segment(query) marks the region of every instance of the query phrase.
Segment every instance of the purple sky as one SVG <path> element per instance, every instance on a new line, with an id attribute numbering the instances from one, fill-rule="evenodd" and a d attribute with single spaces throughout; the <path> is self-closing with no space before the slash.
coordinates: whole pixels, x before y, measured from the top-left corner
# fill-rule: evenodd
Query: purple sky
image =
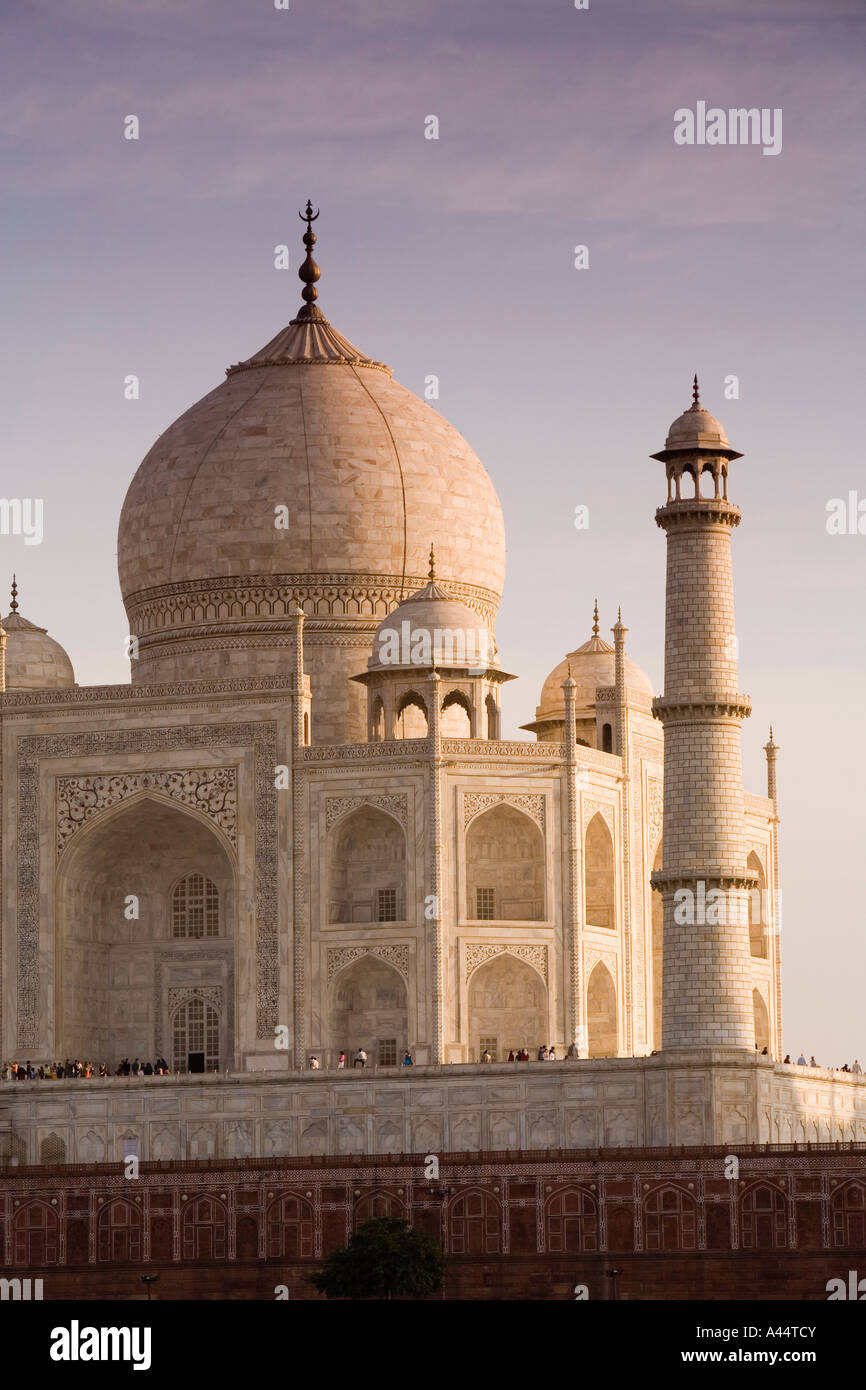
<path id="1" fill-rule="evenodd" d="M 744 734 L 746 789 L 764 791 L 763 744 L 771 720 L 781 747 L 785 1047 L 836 1064 L 865 1054 L 862 996 L 866 962 L 863 898 L 864 536 L 828 536 L 826 501 L 866 486 L 857 418 L 863 396 L 863 10 L 858 0 L 595 1 L 582 13 L 568 0 L 377 0 L 293 0 L 287 13 L 262 0 L 23 0 L 0 18 L 0 152 L 5 205 L 0 230 L 4 279 L 2 495 L 45 498 L 45 543 L 0 537 L 3 570 L 18 570 L 22 610 L 66 645 L 81 683 L 126 680 L 125 619 L 115 576 L 116 524 L 127 483 L 157 434 L 290 319 L 299 301 L 296 275 L 273 270 L 273 245 L 287 240 L 300 259 L 298 209 L 309 195 L 319 207 L 320 304 L 339 329 L 420 395 L 427 374 L 440 376 L 440 408 L 482 456 L 504 503 L 510 567 L 497 635 L 504 666 L 522 677 L 507 690 L 507 733 L 533 716 L 541 681 L 563 654 L 588 636 L 593 597 L 598 593 L 604 633 L 621 603 L 632 655 L 661 686 L 665 541 L 652 516 L 664 496 L 663 467 L 648 459 L 688 400 L 692 372 L 744 459 L 732 466 L 731 495 L 745 513 L 734 541 L 741 681 L 755 708 Z M 672 113 L 697 104 L 783 108 L 783 153 L 769 159 L 756 147 L 676 147 Z M 571 520 L 577 503 L 590 506 L 590 531 L 576 532 Z M 141 376 L 141 400 L 123 400 L 126 374 Z M 139 115 L 141 140 L 121 138 L 126 114 Z M 726 374 L 740 376 L 740 400 L 722 398 Z M 575 244 L 590 246 L 590 269 L 573 269 Z M 439 116 L 440 140 L 424 140 L 426 115 Z"/>

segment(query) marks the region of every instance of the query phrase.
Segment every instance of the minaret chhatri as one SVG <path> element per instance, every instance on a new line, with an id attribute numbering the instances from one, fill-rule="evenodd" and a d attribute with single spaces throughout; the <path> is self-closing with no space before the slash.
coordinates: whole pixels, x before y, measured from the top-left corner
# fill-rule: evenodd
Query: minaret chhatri
<path id="1" fill-rule="evenodd" d="M 741 720 L 750 714 L 749 698 L 739 693 L 730 540 L 742 514 L 727 498 L 728 463 L 743 456 L 730 447 L 721 424 L 701 407 L 696 376 L 691 407 L 672 424 L 663 450 L 651 456 L 666 464 L 668 501 L 656 511 L 656 523 L 667 534 L 667 554 L 664 694 L 653 702 L 653 712 L 665 727 L 663 867 L 652 879 L 664 902 L 662 1049 L 713 1047 L 755 1048 L 748 922 L 748 892 L 757 880 L 746 868 L 741 753 Z"/>

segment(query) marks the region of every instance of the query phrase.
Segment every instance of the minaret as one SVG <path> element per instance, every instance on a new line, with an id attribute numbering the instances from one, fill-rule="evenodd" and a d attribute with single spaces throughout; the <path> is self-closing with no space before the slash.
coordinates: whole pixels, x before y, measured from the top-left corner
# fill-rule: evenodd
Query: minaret
<path id="1" fill-rule="evenodd" d="M 757 879 L 746 870 L 741 754 L 741 720 L 751 712 L 748 697 L 739 694 L 730 541 L 742 514 L 727 498 L 728 463 L 742 456 L 730 447 L 721 425 L 701 407 L 695 376 L 692 406 L 672 424 L 663 450 L 651 456 L 666 464 L 668 502 L 656 511 L 656 522 L 667 534 L 667 560 L 664 694 L 653 702 L 653 712 L 665 727 L 663 869 L 652 877 L 664 900 L 663 1049 L 731 1046 L 754 1050 L 754 1027 L 748 929 L 748 892 Z"/>
<path id="2" fill-rule="evenodd" d="M 769 906 L 769 913 L 773 935 L 773 953 L 775 977 L 776 1058 L 782 1056 L 782 1006 L 781 947 L 782 906 L 779 853 L 779 818 L 776 763 L 779 747 L 774 740 L 773 729 L 770 725 L 768 742 L 764 747 L 767 765 L 767 795 L 773 804 L 773 819 L 772 852 L 770 867 L 771 898 Z"/>

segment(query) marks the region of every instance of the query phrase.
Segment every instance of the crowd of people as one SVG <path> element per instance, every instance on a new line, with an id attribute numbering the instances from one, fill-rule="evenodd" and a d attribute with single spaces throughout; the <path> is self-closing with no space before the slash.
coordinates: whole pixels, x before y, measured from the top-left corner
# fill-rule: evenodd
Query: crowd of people
<path id="1" fill-rule="evenodd" d="M 802 1051 L 794 1064 L 790 1054 L 786 1054 L 783 1060 L 784 1064 L 803 1066 L 807 1066 L 811 1068 L 820 1068 L 821 1064 L 818 1063 L 813 1054 L 807 1063 L 805 1055 Z M 838 1068 L 832 1068 L 828 1067 L 822 1069 L 829 1070 L 836 1070 L 844 1073 L 862 1075 L 862 1068 L 857 1058 L 855 1058 L 853 1064 L 849 1066 L 847 1062 Z"/>
<path id="2" fill-rule="evenodd" d="M 167 1061 L 160 1056 L 153 1062 L 136 1058 L 132 1062 L 127 1058 L 122 1059 L 113 1074 L 105 1062 L 98 1066 L 93 1062 L 76 1059 L 35 1066 L 30 1062 L 5 1062 L 0 1069 L 0 1081 L 21 1081 L 104 1078 L 112 1075 L 128 1077 L 151 1076 L 166 1076 L 171 1074 Z M 820 1066 L 813 1054 L 808 1061 L 802 1052 L 794 1064 L 790 1054 L 785 1055 L 784 1064 L 815 1068 Z M 536 1061 L 558 1061 L 555 1046 L 539 1045 Z M 524 1047 L 516 1051 L 510 1049 L 507 1062 L 529 1062 L 530 1052 Z M 862 1067 L 856 1058 L 851 1066 L 846 1062 L 841 1068 L 825 1068 L 855 1075 L 862 1075 Z M 368 1055 L 362 1047 L 352 1057 L 353 1068 L 366 1068 Z M 482 1063 L 491 1063 L 495 1059 L 486 1047 L 479 1058 Z M 401 1063 L 404 1068 L 415 1064 L 408 1049 L 404 1054 Z M 319 1057 L 313 1054 L 308 1062 L 311 1069 L 320 1069 Z M 340 1052 L 337 1068 L 342 1070 L 347 1064 L 346 1052 Z M 568 1051 L 568 1057 L 577 1057 L 577 1049 L 571 1046 Z M 768 1049 L 764 1046 L 761 1055 L 767 1055 Z"/>
<path id="3" fill-rule="evenodd" d="M 116 1071 L 112 1073 L 106 1063 L 96 1064 L 90 1061 L 82 1061 L 78 1059 L 61 1061 L 35 1066 L 30 1062 L 5 1062 L 0 1069 L 0 1081 L 22 1081 L 105 1078 L 112 1075 L 121 1076 L 136 1076 L 170 1075 L 170 1069 L 166 1060 L 160 1057 L 154 1062 L 147 1060 L 143 1062 L 137 1057 L 131 1063 L 127 1057 L 118 1064 Z"/>

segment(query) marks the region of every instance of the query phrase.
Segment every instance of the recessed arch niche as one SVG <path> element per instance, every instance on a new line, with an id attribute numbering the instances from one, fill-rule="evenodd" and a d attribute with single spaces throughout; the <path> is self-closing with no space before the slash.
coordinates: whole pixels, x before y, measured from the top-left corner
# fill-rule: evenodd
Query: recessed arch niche
<path id="1" fill-rule="evenodd" d="M 616 1056 L 618 1051 L 618 1029 L 616 988 L 610 972 L 602 962 L 598 962 L 592 971 L 587 986 L 587 1009 L 588 1055 L 593 1057 Z"/>
<path id="2" fill-rule="evenodd" d="M 329 918 L 332 923 L 357 923 L 404 920 L 406 911 L 406 838 L 402 826 L 389 814 L 371 805 L 364 804 L 346 815 L 332 828 L 329 839 Z"/>
<path id="3" fill-rule="evenodd" d="M 505 1060 L 510 1050 L 528 1049 L 532 1057 L 540 1045 L 550 1045 L 547 985 L 537 971 L 530 965 L 509 952 L 503 952 L 480 966 L 470 977 L 468 992 L 469 1016 L 469 1045 L 471 1058 L 478 1061 L 486 1048 L 495 1060 Z"/>
<path id="4" fill-rule="evenodd" d="M 397 969 L 376 955 L 368 953 L 339 971 L 331 983 L 329 1005 L 329 1032 L 331 1061 L 335 1063 L 340 1051 L 344 1051 L 351 1067 L 353 1054 L 362 1047 L 371 1061 L 391 1066 L 400 1062 L 408 1046 L 408 999 L 405 981 Z"/>
<path id="5" fill-rule="evenodd" d="M 545 919 L 545 865 L 543 836 L 537 823 L 517 808 L 504 802 L 476 816 L 470 823 L 466 837 L 467 890 L 467 917 L 471 919 L 510 921 L 539 921 Z"/>
<path id="6" fill-rule="evenodd" d="M 148 792 L 129 799 L 84 825 L 64 852 L 57 871 L 56 894 L 57 913 L 54 1050 L 60 1055 L 107 1064 L 113 1070 L 123 1057 L 154 1060 L 158 1050 L 167 1055 L 168 991 L 170 984 L 217 985 L 223 994 L 220 1012 L 220 1061 L 227 1066 L 233 1058 L 234 1038 L 229 1036 L 234 973 L 233 947 L 236 939 L 236 894 L 234 854 L 218 830 L 203 815 Z M 190 874 L 200 875 L 214 885 L 219 901 L 219 931 L 216 937 L 181 939 L 173 937 L 173 890 Z"/>

